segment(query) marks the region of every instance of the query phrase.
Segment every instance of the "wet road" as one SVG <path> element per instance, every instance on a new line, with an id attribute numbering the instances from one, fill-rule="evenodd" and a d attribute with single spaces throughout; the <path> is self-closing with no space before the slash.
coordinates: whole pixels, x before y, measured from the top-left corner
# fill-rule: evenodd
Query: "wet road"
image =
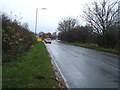
<path id="1" fill-rule="evenodd" d="M 62 73 L 66 81 L 70 88 L 117 88 L 118 86 L 118 57 L 114 55 L 109 54 L 94 50 L 80 47 L 69 45 L 57 42 L 58 41 L 52 41 L 52 43 L 50 44 L 46 44 L 47 48 L 52 56 L 52 57 L 54 61 L 57 65 Z"/>

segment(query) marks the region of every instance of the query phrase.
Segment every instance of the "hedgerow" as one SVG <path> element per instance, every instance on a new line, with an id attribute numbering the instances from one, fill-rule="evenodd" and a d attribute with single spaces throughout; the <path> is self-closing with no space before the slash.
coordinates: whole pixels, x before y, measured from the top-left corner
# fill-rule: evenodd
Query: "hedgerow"
<path id="1" fill-rule="evenodd" d="M 28 28 L 22 26 L 17 20 L 13 20 L 8 17 L 7 15 L 3 14 L 2 15 L 2 57 L 3 63 L 7 61 L 15 60 L 17 59 L 17 55 L 21 54 L 22 53 L 27 50 L 30 46 L 36 43 L 37 43 L 34 33 L 28 30 Z"/>

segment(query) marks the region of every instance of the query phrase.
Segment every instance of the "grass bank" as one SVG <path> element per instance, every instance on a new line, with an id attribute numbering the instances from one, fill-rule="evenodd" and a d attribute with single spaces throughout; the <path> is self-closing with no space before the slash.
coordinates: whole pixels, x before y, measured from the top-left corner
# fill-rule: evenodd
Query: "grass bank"
<path id="1" fill-rule="evenodd" d="M 2 78 L 3 88 L 59 88 L 58 82 L 55 80 L 55 76 L 53 71 L 50 59 L 47 54 L 46 49 L 44 43 L 42 43 L 34 45 L 34 47 L 28 50 L 28 51 L 21 55 L 21 58 L 19 57 L 21 60 L 19 60 L 8 62 L 3 65 L 3 70 L 2 74 L 3 74 Z"/>
<path id="2" fill-rule="evenodd" d="M 85 44 L 73 43 L 72 43 L 64 41 L 60 41 L 60 43 L 70 44 L 71 45 L 78 46 L 82 47 L 89 48 L 97 50 L 106 52 L 118 55 L 120 55 L 120 51 L 116 49 L 105 48 L 101 47 L 96 44 L 87 44 L 89 43 Z"/>

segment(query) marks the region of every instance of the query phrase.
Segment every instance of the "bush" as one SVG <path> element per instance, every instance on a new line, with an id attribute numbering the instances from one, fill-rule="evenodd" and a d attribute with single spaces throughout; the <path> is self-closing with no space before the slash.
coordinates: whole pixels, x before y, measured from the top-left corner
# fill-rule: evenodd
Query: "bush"
<path id="1" fill-rule="evenodd" d="M 118 48 L 118 45 L 117 45 L 119 41 L 118 36 L 119 36 L 118 33 L 118 29 L 114 27 L 115 28 L 112 28 L 108 31 L 102 35 L 98 35 L 96 38 L 96 43 L 102 47 L 107 48 Z"/>
<path id="2" fill-rule="evenodd" d="M 3 63 L 7 61 L 13 60 L 17 59 L 15 58 L 16 56 L 17 55 L 22 53 L 32 45 L 36 43 L 37 42 L 35 38 L 34 33 L 30 31 L 25 27 L 22 26 L 22 24 L 21 26 L 19 22 L 15 20 L 13 22 L 10 18 L 9 20 L 9 17 L 4 14 L 2 16 L 2 55 L 3 53 L 2 57 L 3 55 L 2 61 L 3 59 Z"/>
<path id="3" fill-rule="evenodd" d="M 73 42 L 86 43 L 93 43 L 93 39 L 92 41 L 93 37 L 93 36 L 91 32 L 90 31 L 89 27 L 85 26 L 86 27 L 80 26 L 82 27 L 79 26 L 74 28 L 73 29 L 66 32 L 60 32 L 58 36 L 59 39 L 65 41 L 69 42 Z"/>

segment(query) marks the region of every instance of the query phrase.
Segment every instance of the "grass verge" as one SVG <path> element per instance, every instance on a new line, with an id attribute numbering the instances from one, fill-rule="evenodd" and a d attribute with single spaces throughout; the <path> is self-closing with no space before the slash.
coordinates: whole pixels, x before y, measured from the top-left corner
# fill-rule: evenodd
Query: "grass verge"
<path id="1" fill-rule="evenodd" d="M 55 76 L 53 71 L 50 59 L 47 54 L 46 49 L 44 43 L 42 43 L 34 45 L 34 47 L 28 50 L 28 51 L 21 55 L 21 60 L 19 60 L 8 62 L 3 65 L 2 80 L 3 80 L 2 82 L 3 88 L 59 88 L 58 82 L 55 80 Z"/>
<path id="2" fill-rule="evenodd" d="M 118 55 L 120 55 L 120 51 L 116 49 L 105 48 L 101 47 L 96 44 L 87 44 L 89 43 L 84 44 L 72 43 L 64 41 L 60 41 L 60 43 L 70 44 L 71 45 L 78 46 L 82 47 L 89 48 L 97 50 L 106 52 Z"/>

